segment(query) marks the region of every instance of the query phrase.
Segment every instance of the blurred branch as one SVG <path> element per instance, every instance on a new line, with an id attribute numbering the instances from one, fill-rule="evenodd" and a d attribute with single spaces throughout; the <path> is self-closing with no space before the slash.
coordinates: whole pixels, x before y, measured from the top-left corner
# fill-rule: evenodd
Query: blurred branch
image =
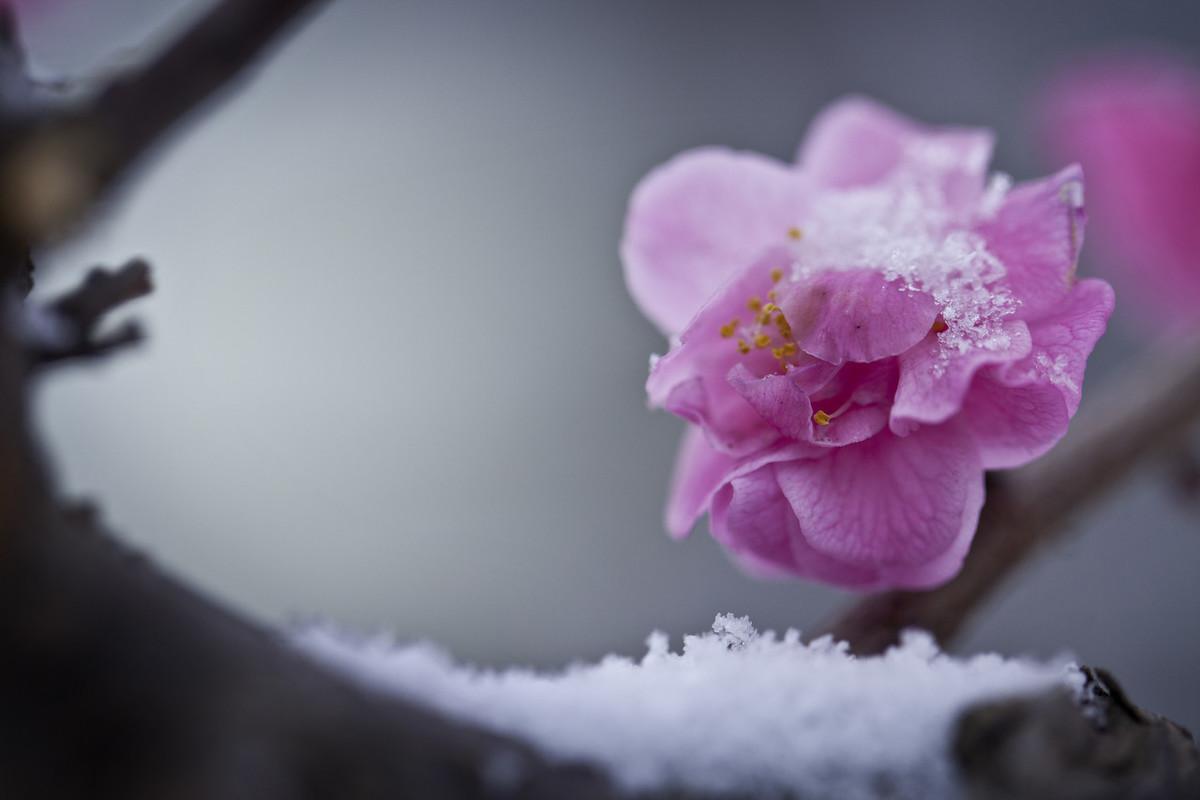
<path id="1" fill-rule="evenodd" d="M 1088 397 L 1094 401 L 1080 411 L 1067 437 L 1044 457 L 1020 470 L 990 475 L 988 498 L 975 539 L 961 572 L 947 584 L 929 591 L 891 591 L 867 597 L 854 605 L 822 631 L 849 642 L 856 653 L 878 653 L 895 643 L 901 630 L 913 627 L 929 630 L 942 644 L 948 643 L 993 591 L 1039 548 L 1065 535 L 1072 519 L 1145 462 L 1167 453 L 1200 417 L 1200 343 L 1143 364 L 1130 374 L 1110 380 L 1109 391 Z"/>
<path id="2" fill-rule="evenodd" d="M 978 704 L 958 718 L 952 748 L 971 800 L 1007 800 L 1011 798 L 1042 798 L 1046 800 L 1128 800 L 1132 798 L 1186 798 L 1200 795 L 1200 759 L 1190 733 L 1169 720 L 1133 705 L 1113 676 L 1104 670 L 1083 667 L 1085 682 L 1076 698 L 1059 689 L 1034 697 L 1002 698 Z"/>
<path id="3" fill-rule="evenodd" d="M 139 342 L 144 338 L 141 328 L 135 321 L 130 321 L 105 334 L 97 334 L 98 326 L 109 312 L 130 301 L 148 295 L 152 290 L 149 265 L 143 259 L 134 259 L 117 270 L 93 269 L 79 286 L 42 308 L 27 308 L 32 317 L 27 317 L 30 361 L 32 367 L 37 368 L 68 359 L 97 357 Z"/>
<path id="4" fill-rule="evenodd" d="M 245 72 L 290 23 L 323 0 L 221 0 L 154 59 L 114 79 L 91 100 L 61 110 L 7 116 L 0 137 L 0 251 L 14 252 L 60 238 L 90 213 L 115 184 L 158 143 L 173 126 Z M 0 51 L 19 53 L 9 14 L 0 18 Z M 11 72 L 24 64 L 23 60 L 1 59 L 0 63 Z"/>

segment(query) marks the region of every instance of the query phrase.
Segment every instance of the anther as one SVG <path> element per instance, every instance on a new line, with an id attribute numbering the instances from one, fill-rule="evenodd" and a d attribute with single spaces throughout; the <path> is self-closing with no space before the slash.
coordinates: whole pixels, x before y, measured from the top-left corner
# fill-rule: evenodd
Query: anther
<path id="1" fill-rule="evenodd" d="M 788 229 L 787 234 L 792 240 L 797 241 L 801 240 L 803 236 L 803 232 L 798 226 L 793 226 Z"/>
<path id="2" fill-rule="evenodd" d="M 762 307 L 762 303 L 761 299 L 756 296 L 750 298 L 747 302 L 747 306 L 751 311 L 758 312 Z"/>
<path id="3" fill-rule="evenodd" d="M 783 276 L 783 270 L 780 268 L 773 268 L 770 273 L 770 276 L 773 283 L 777 283 L 781 281 Z"/>
<path id="4" fill-rule="evenodd" d="M 832 418 L 830 414 L 822 410 L 819 410 L 813 414 L 812 419 L 814 423 L 820 426 L 825 426 L 829 425 Z"/>
<path id="5" fill-rule="evenodd" d="M 775 322 L 779 329 L 782 336 L 789 339 L 792 338 L 792 330 L 784 314 L 781 312 L 775 316 Z"/>
<path id="6" fill-rule="evenodd" d="M 755 336 L 753 342 L 756 348 L 761 349 L 766 348 L 770 343 L 770 337 L 766 334 L 760 333 Z"/>
<path id="7" fill-rule="evenodd" d="M 931 327 L 931 332 L 939 334 L 948 330 L 948 324 L 939 316 L 933 323 Z"/>
<path id="8" fill-rule="evenodd" d="M 724 338 L 730 338 L 734 335 L 739 324 L 739 320 L 735 318 L 719 328 L 720 335 Z"/>

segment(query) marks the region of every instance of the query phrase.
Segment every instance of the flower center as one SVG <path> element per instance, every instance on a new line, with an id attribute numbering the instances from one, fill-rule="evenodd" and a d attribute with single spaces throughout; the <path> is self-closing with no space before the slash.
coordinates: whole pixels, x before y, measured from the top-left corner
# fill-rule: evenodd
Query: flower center
<path id="1" fill-rule="evenodd" d="M 747 300 L 746 307 L 753 315 L 745 325 L 740 318 L 735 318 L 719 327 L 720 336 L 729 339 L 737 338 L 736 346 L 741 355 L 747 355 L 756 350 L 765 350 L 769 348 L 780 369 L 786 371 L 789 366 L 795 366 L 792 360 L 799 352 L 791 326 L 784 312 L 776 303 L 778 297 L 776 288 L 771 288 L 766 294 L 766 303 L 757 294 Z M 773 268 L 770 274 L 773 286 L 779 284 L 785 274 L 783 268 Z"/>

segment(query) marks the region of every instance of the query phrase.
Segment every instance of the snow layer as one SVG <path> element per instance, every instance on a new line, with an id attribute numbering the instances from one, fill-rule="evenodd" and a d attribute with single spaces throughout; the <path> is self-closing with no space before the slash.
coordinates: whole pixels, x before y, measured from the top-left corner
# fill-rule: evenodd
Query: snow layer
<path id="1" fill-rule="evenodd" d="M 878 657 L 856 658 L 826 636 L 806 645 L 794 629 L 779 638 L 773 632 L 757 633 L 748 618 L 719 615 L 710 634 L 685 637 L 681 653 L 670 652 L 667 635 L 652 633 L 640 661 L 611 654 L 595 664 L 576 664 L 561 671 L 485 670 L 455 663 L 445 651 L 427 643 L 399 644 L 385 636 L 357 640 L 324 626 L 296 631 L 295 642 L 307 653 L 374 686 L 491 729 L 526 740 L 553 759 L 588 761 L 608 770 L 619 783 L 632 790 L 669 786 L 771 795 L 794 790 L 803 797 L 956 799 L 960 789 L 947 751 L 956 717 L 967 706 L 986 699 L 1080 685 L 1079 672 L 1065 660 L 1043 663 L 985 655 L 960 660 L 941 653 L 928 634 L 908 632 L 901 645 Z"/>

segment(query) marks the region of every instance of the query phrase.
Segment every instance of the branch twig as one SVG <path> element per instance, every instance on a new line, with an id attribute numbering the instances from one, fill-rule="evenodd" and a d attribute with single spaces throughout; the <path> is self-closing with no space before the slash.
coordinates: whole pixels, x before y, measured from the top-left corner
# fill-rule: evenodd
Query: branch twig
<path id="1" fill-rule="evenodd" d="M 222 0 L 162 53 L 147 64 L 115 79 L 91 101 L 51 114 L 6 118 L 0 137 L 4 157 L 0 163 L 0 251 L 11 253 L 61 237 L 96 207 L 97 202 L 181 120 L 239 77 L 288 25 L 323 0 Z"/>
<path id="2" fill-rule="evenodd" d="M 79 286 L 36 312 L 50 330 L 40 335 L 35 331 L 30 332 L 31 343 L 28 347 L 31 367 L 38 368 L 68 359 L 100 356 L 142 341 L 144 337 L 141 326 L 131 320 L 105 334 L 97 334 L 97 327 L 109 312 L 130 301 L 148 295 L 152 290 L 149 265 L 143 259 L 135 259 L 115 270 L 94 268 Z"/>
<path id="3" fill-rule="evenodd" d="M 1111 381 L 1111 394 L 1097 398 L 1100 402 L 1081 411 L 1067 437 L 1045 457 L 1019 470 L 994 476 L 975 540 L 961 572 L 947 584 L 928 592 L 892 591 L 864 598 L 822 631 L 849 642 L 856 653 L 878 653 L 895 643 L 901 630 L 911 627 L 927 629 L 944 644 L 950 641 L 989 595 L 1039 548 L 1067 533 L 1069 521 L 1142 463 L 1164 451 L 1189 424 L 1200 418 L 1200 343 L 1142 367 L 1133 374 Z"/>

